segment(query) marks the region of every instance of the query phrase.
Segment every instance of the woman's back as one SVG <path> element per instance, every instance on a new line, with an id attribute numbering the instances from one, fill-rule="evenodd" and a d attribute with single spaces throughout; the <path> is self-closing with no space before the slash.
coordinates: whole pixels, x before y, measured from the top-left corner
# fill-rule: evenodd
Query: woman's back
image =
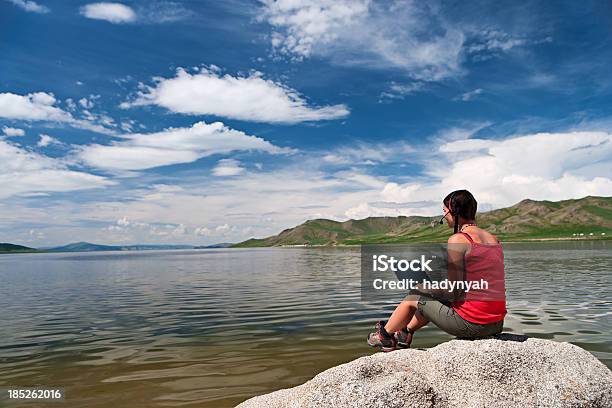
<path id="1" fill-rule="evenodd" d="M 495 244 L 499 242 L 495 236 L 487 231 L 478 227 L 474 225 L 465 227 L 462 231 L 467 234 L 471 238 L 473 242 L 477 243 L 488 244 Z"/>
<path id="2" fill-rule="evenodd" d="M 464 299 L 460 301 L 453 302 L 452 306 L 460 316 L 469 321 L 480 324 L 485 324 L 503 320 L 506 313 L 505 294 L 504 255 L 502 247 L 496 237 L 488 232 L 474 226 L 470 226 L 460 233 L 470 245 L 465 254 L 464 261 L 465 275 L 464 280 L 477 283 L 470 291 L 466 293 Z"/>

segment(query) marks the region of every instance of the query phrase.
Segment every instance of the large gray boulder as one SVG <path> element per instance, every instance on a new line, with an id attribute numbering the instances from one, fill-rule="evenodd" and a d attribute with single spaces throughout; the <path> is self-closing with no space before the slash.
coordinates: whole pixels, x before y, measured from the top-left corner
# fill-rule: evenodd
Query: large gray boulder
<path id="1" fill-rule="evenodd" d="M 573 344 L 531 338 L 522 342 L 492 339 L 482 340 L 452 340 L 427 350 L 410 349 L 371 355 L 328 369 L 302 385 L 249 399 L 237 407 L 244 408 L 263 407 L 270 408 L 324 407 L 328 408 L 379 407 L 383 408 L 418 407 L 595 407 L 612 408 L 612 372 L 590 353 Z"/>

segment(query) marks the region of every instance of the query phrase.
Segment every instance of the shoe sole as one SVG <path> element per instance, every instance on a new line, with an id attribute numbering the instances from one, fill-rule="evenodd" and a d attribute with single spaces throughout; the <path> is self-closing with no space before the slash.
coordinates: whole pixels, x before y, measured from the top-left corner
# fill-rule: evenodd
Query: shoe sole
<path id="1" fill-rule="evenodd" d="M 367 343 L 370 347 L 377 348 L 378 348 L 383 352 L 389 352 L 394 351 L 398 348 L 396 347 L 391 348 L 378 345 L 373 345 L 369 343 L 369 337 Z"/>

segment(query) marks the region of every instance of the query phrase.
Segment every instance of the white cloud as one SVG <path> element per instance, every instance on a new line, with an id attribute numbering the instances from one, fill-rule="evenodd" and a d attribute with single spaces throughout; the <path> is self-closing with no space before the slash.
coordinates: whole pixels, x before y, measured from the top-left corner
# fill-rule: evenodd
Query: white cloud
<path id="1" fill-rule="evenodd" d="M 57 217 L 47 223 L 54 225 L 46 228 L 50 240 L 58 238 L 64 242 L 67 236 L 78 233 L 83 239 L 96 242 L 171 242 L 200 243 L 235 242 L 254 235 L 259 236 L 274 234 L 285 228 L 314 217 L 339 218 L 347 208 L 362 201 L 374 200 L 384 185 L 384 178 L 373 187 L 373 177 L 355 172 L 325 173 L 315 168 L 316 156 L 309 162 L 291 161 L 291 165 L 278 167 L 267 172 L 246 172 L 239 177 L 215 177 L 209 174 L 201 174 L 175 179 L 182 186 L 168 185 L 138 189 L 129 188 L 106 195 L 106 199 L 97 197 L 89 201 L 51 203 L 44 209 Z M 0 223 L 18 224 L 14 221 L 16 213 L 23 215 L 19 221 L 39 219 L 45 215 L 22 210 L 13 210 L 11 219 L 5 211 L 0 211 Z M 67 227 L 75 219 L 106 224 L 108 229 Z M 183 224 L 185 235 L 171 236 L 168 232 Z M 136 227 L 136 222 L 144 227 Z M 148 227 L 155 224 L 155 229 Z"/>
<path id="2" fill-rule="evenodd" d="M 46 147 L 52 144 L 60 145 L 64 144 L 57 139 L 50 136 L 46 134 L 40 134 L 40 137 L 38 143 L 37 141 L 37 146 L 40 147 Z"/>
<path id="3" fill-rule="evenodd" d="M 186 8 L 180 3 L 171 1 L 158 1 L 152 0 L 143 3 L 135 9 L 122 3 L 112 2 L 106 2 L 92 3 L 81 7 L 80 13 L 87 18 L 107 21 L 116 24 L 126 23 L 157 24 L 170 23 L 186 19 L 195 14 Z"/>
<path id="4" fill-rule="evenodd" d="M 300 61 L 312 57 L 326 58 L 338 65 L 356 65 L 371 68 L 401 70 L 414 79 L 421 81 L 437 81 L 463 74 L 465 69 L 462 65 L 468 56 L 474 61 L 484 60 L 509 53 L 514 49 L 552 42 L 552 37 L 539 37 L 534 33 L 508 33 L 496 27 L 461 23 L 459 19 L 444 14 L 448 7 L 432 2 L 409 0 L 380 1 L 372 0 L 260 0 L 262 6 L 257 20 L 267 22 L 272 29 L 269 36 L 274 57 L 287 56 L 294 61 Z M 383 98 L 399 98 L 414 91 L 408 87 L 407 92 L 383 92 Z"/>
<path id="5" fill-rule="evenodd" d="M 566 133 L 544 133 L 524 135 L 500 140 L 488 140 L 476 139 L 452 141 L 441 146 L 442 157 L 437 157 L 426 163 L 430 179 L 402 184 L 388 183 L 382 191 L 380 197 L 382 202 L 405 203 L 424 200 L 438 202 L 451 191 L 462 188 L 469 189 L 484 208 L 499 208 L 512 205 L 526 198 L 541 200 L 559 200 L 582 197 L 587 195 L 612 196 L 612 145 L 612 134 L 604 132 L 570 132 Z M 406 215 L 416 212 L 407 209 Z M 421 209 L 422 214 L 427 214 L 427 209 Z M 356 211 L 364 207 L 351 209 Z"/>
<path id="6" fill-rule="evenodd" d="M 23 129 L 8 127 L 4 126 L 6 127 L 1 128 L 5 136 L 10 137 L 16 137 L 23 136 L 25 135 L 25 131 Z"/>
<path id="7" fill-rule="evenodd" d="M 87 109 L 91 109 L 95 106 L 95 101 L 100 98 L 100 95 L 93 95 L 93 94 L 89 96 L 89 98 L 84 97 L 80 99 L 79 99 L 78 103 L 84 108 Z"/>
<path id="8" fill-rule="evenodd" d="M 220 225 L 215 228 L 215 232 L 216 232 L 222 235 L 225 234 L 231 230 L 231 229 L 230 225 L 226 223 L 227 224 Z"/>
<path id="9" fill-rule="evenodd" d="M 121 3 L 105 2 L 101 2 L 97 3 L 92 3 L 81 7 L 80 12 L 83 16 L 91 19 L 104 20 L 113 23 L 128 23 L 136 20 L 136 14 L 132 8 Z"/>
<path id="10" fill-rule="evenodd" d="M 8 142 L 0 140 L 0 183 L 3 187 L 0 191 L 0 199 L 15 195 L 29 193 L 62 192 L 94 188 L 106 186 L 113 184 L 109 179 L 95 175 L 71 170 L 59 160 L 55 159 L 26 150 Z"/>
<path id="11" fill-rule="evenodd" d="M 350 208 L 343 214 L 350 219 L 361 219 L 369 217 L 382 217 L 395 216 L 418 215 L 422 213 L 421 215 L 430 215 L 435 213 L 431 209 L 427 208 L 416 211 L 410 207 L 398 207 L 396 208 L 385 205 L 380 205 L 380 203 L 362 203 Z"/>
<path id="12" fill-rule="evenodd" d="M 464 35 L 462 31 L 452 26 L 437 14 L 437 9 L 420 2 L 409 0 L 399 0 L 391 3 L 366 0 L 262 0 L 263 6 L 260 19 L 268 22 L 274 29 L 271 38 L 273 48 L 281 54 L 293 55 L 297 60 L 313 56 L 324 56 L 339 64 L 362 65 L 384 68 L 402 69 L 414 78 L 428 81 L 441 79 L 459 72 Z"/>
<path id="13" fill-rule="evenodd" d="M 435 215 L 441 212 L 441 199 L 449 192 L 458 188 L 468 188 L 475 194 L 481 209 L 505 207 L 526 198 L 557 200 L 592 195 L 612 195 L 611 166 L 612 142 L 610 133 L 585 131 L 547 134 L 531 134 L 494 140 L 478 139 L 465 139 L 466 134 L 446 138 L 435 136 L 435 141 L 443 144 L 435 155 L 431 145 L 414 145 L 410 151 L 404 144 L 360 145 L 332 150 L 338 157 L 357 158 L 362 154 L 377 162 L 388 162 L 388 151 L 407 149 L 407 159 L 425 170 L 425 174 L 397 179 L 380 175 L 380 168 L 350 166 L 350 170 L 336 171 L 334 165 L 321 160 L 321 152 L 300 152 L 298 159 L 264 166 L 266 171 L 246 171 L 238 177 L 217 177 L 206 172 L 174 179 L 181 185 L 156 184 L 150 179 L 145 180 L 146 187 L 125 189 L 102 200 L 63 202 L 44 209 L 56 215 L 55 223 L 66 222 L 76 219 L 107 223 L 113 229 L 80 230 L 84 239 L 96 241 L 137 242 L 236 242 L 250 237 L 271 235 L 311 218 L 327 218 L 339 220 L 377 215 Z M 15 211 L 4 206 L 0 214 L 0 224 L 14 223 L 17 218 L 21 223 L 43 219 L 46 215 L 37 209 Z M 74 227 L 44 228 L 49 238 L 76 234 Z M 391 160 L 398 160 L 403 156 L 397 153 Z M 165 176 L 164 183 L 171 183 Z"/>
<path id="14" fill-rule="evenodd" d="M 232 159 L 223 159 L 218 162 L 216 167 L 212 171 L 213 175 L 218 176 L 235 176 L 244 173 L 245 169 L 240 166 L 240 162 L 236 160 Z"/>
<path id="15" fill-rule="evenodd" d="M 121 108 L 144 105 L 158 105 L 175 112 L 194 115 L 214 115 L 228 118 L 259 122 L 282 123 L 292 123 L 342 118 L 350 114 L 346 105 L 338 105 L 319 107 L 311 107 L 296 91 L 278 83 L 262 78 L 262 74 L 258 72 L 251 73 L 248 77 L 235 77 L 228 75 L 220 76 L 215 70 L 203 69 L 197 74 L 191 74 L 182 69 L 178 69 L 176 78 L 156 78 L 157 83 L 139 94 L 135 101 L 122 103 Z"/>
<path id="16" fill-rule="evenodd" d="M 82 147 L 78 153 L 79 158 L 90 166 L 110 170 L 138 170 L 174 164 L 192 162 L 206 156 L 227 153 L 240 150 L 253 150 L 262 151 L 274 154 L 291 152 L 291 150 L 278 147 L 262 139 L 227 127 L 221 122 L 208 123 L 198 122 L 189 128 L 171 128 L 160 132 L 148 134 L 127 134 L 120 137 L 124 140 L 108 145 L 95 144 Z"/>
<path id="17" fill-rule="evenodd" d="M 202 236 L 206 237 L 211 235 L 212 231 L 209 228 L 205 227 L 198 227 L 194 230 L 194 234 L 198 236 Z"/>
<path id="18" fill-rule="evenodd" d="M 168 237 L 171 239 L 175 239 L 182 236 L 186 234 L 186 229 L 184 224 L 177 224 L 179 225 L 171 224 L 164 225 L 150 225 L 148 234 L 155 236 L 164 237 Z"/>
<path id="19" fill-rule="evenodd" d="M 51 10 L 47 7 L 39 4 L 34 1 L 30 0 L 8 0 L 8 1 L 21 8 L 28 12 L 43 13 L 47 13 Z"/>
<path id="20" fill-rule="evenodd" d="M 336 40 L 340 37 L 340 31 L 348 26 L 361 21 L 368 15 L 370 0 L 344 1 L 340 0 L 330 1 L 264 1 L 264 12 L 263 17 L 273 26 L 286 29 L 285 35 L 276 31 L 272 38 L 272 42 L 275 47 L 282 47 L 283 50 L 307 57 L 313 53 L 313 49 L 320 43 L 329 43 Z"/>
<path id="21" fill-rule="evenodd" d="M 70 113 L 57 106 L 57 100 L 53 94 L 44 92 L 35 92 L 24 95 L 20 95 L 12 93 L 0 93 L 0 118 L 15 120 L 61 122 L 77 128 L 90 130 L 95 132 L 112 135 L 115 132 L 107 128 L 96 123 L 99 118 L 90 114 L 89 118 L 83 119 L 76 118 Z"/>
<path id="22" fill-rule="evenodd" d="M 72 118 L 70 114 L 55 106 L 56 100 L 53 94 L 42 92 L 36 92 L 25 95 L 19 95 L 11 93 L 0 93 L 0 117 L 9 119 L 26 120 L 35 120 L 58 121 L 62 122 L 71 121 Z"/>

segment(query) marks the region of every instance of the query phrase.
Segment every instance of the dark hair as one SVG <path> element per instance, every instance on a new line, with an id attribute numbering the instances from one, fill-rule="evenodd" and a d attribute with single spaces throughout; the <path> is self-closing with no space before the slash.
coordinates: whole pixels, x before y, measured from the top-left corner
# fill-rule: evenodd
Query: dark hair
<path id="1" fill-rule="evenodd" d="M 449 210 L 454 219 L 454 233 L 457 233 L 458 227 L 459 216 L 465 219 L 470 220 L 475 219 L 477 210 L 477 202 L 471 193 L 466 190 L 457 190 L 452 192 L 444 198 L 443 203 Z"/>

